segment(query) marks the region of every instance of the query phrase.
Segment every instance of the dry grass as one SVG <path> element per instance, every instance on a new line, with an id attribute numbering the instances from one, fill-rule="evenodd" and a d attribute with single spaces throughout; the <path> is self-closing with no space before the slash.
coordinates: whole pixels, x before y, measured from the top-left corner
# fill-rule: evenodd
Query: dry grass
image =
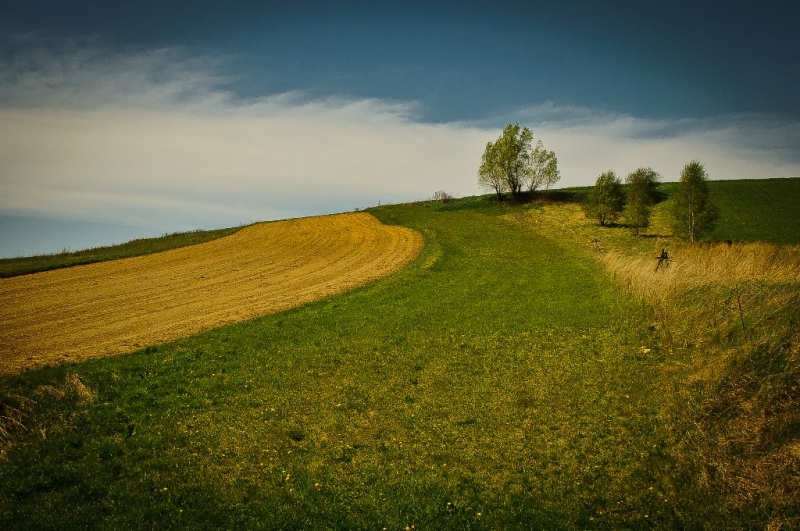
<path id="1" fill-rule="evenodd" d="M 715 284 L 734 286 L 746 282 L 797 282 L 800 277 L 800 246 L 782 246 L 764 243 L 729 244 L 725 243 L 707 244 L 673 243 L 668 251 L 673 260 L 665 267 L 655 268 L 658 262 L 654 256 L 631 256 L 618 251 L 611 251 L 598 256 L 608 271 L 628 284 L 636 296 L 648 301 L 661 300 L 700 286 Z"/>
<path id="2" fill-rule="evenodd" d="M 27 433 L 43 438 L 46 436 L 46 431 L 37 415 L 37 406 L 40 399 L 61 401 L 66 400 L 77 405 L 84 405 L 92 402 L 95 397 L 95 393 L 87 387 L 75 373 L 68 372 L 62 384 L 50 385 L 41 385 L 36 388 L 37 401 L 16 393 L 5 393 L 0 391 L 0 459 L 4 459 L 8 451 L 22 434 Z"/>
<path id="3" fill-rule="evenodd" d="M 75 373 L 67 373 L 65 380 L 65 388 L 67 392 L 74 397 L 75 402 L 79 405 L 87 404 L 93 401 L 94 395 L 83 383 Z"/>
<path id="4" fill-rule="evenodd" d="M 732 352 L 766 339 L 763 333 L 770 329 L 763 326 L 796 302 L 800 280 L 800 246 L 782 246 L 764 243 L 730 244 L 700 244 L 674 243 L 670 246 L 672 261 L 657 268 L 656 254 L 632 256 L 618 250 L 596 253 L 596 257 L 629 294 L 646 303 L 652 308 L 657 326 L 662 330 L 666 346 L 672 349 L 701 345 L 714 351 L 715 356 L 702 356 L 695 360 L 695 372 L 689 376 L 691 383 L 705 379 L 707 371 L 724 366 Z M 735 336 L 741 341 L 732 344 Z"/>
<path id="5" fill-rule="evenodd" d="M 11 447 L 17 435 L 21 431 L 29 431 L 24 423 L 26 415 L 32 408 L 35 403 L 31 400 L 23 396 L 13 393 L 0 393 L 0 459 L 5 458 L 7 452 Z"/>

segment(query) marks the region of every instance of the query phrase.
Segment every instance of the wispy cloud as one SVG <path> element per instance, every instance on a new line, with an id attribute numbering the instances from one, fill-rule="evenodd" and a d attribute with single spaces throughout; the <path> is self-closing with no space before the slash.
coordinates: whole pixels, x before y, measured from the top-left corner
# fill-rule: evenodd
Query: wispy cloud
<path id="1" fill-rule="evenodd" d="M 130 108 L 167 108 L 179 104 L 211 104 L 225 100 L 228 95 L 224 89 L 234 78 L 220 73 L 226 58 L 212 55 L 195 56 L 183 47 L 152 49 L 129 47 L 123 50 L 114 50 L 102 45 L 100 38 L 90 37 L 56 40 L 36 34 L 12 35 L 4 44 L 8 50 L 0 60 L 0 101 L 4 106 L 21 107 L 42 107 L 52 109 L 92 109 L 123 106 Z"/>
<path id="2" fill-rule="evenodd" d="M 462 194 L 477 192 L 473 176 L 485 135 L 476 127 L 425 124 L 413 121 L 414 104 L 337 97 L 309 100 L 299 92 L 241 101 L 219 87 L 225 80 L 213 74 L 213 65 L 198 57 L 184 62 L 182 50 L 158 50 L 136 53 L 78 49 L 74 53 L 57 54 L 35 49 L 30 58 L 5 66 L 0 127 L 1 209 L 59 215 L 76 215 L 140 225 L 168 220 L 195 226 L 345 210 L 383 202 L 424 199 L 441 187 Z"/>
<path id="3" fill-rule="evenodd" d="M 309 99 L 301 91 L 244 100 L 229 89 L 236 79 L 219 74 L 227 58 L 194 56 L 185 49 L 130 50 L 112 51 L 96 44 L 70 42 L 48 47 L 18 45 L 19 50 L 0 63 L 0 210 L 145 225 L 172 230 L 340 211 L 378 203 L 424 199 L 440 188 L 461 196 L 479 193 L 475 173 L 485 144 L 499 135 L 498 123 L 427 124 L 416 120 L 414 103 L 340 97 Z M 800 175 L 800 125 L 766 117 L 725 117 L 714 120 L 650 121 L 583 108 L 543 105 L 518 111 L 507 120 L 524 122 L 558 155 L 563 185 L 591 184 L 599 173 L 611 168 L 623 175 L 639 166 L 651 166 L 672 181 L 686 162 L 695 158 L 704 162 L 713 179 Z"/>

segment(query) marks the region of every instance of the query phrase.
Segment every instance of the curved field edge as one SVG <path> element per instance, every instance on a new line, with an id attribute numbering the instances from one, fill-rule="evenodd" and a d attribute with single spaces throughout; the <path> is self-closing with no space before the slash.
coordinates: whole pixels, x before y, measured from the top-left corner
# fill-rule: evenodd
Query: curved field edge
<path id="1" fill-rule="evenodd" d="M 24 257 L 6 258 L 0 259 L 0 278 L 5 278 L 106 261 L 146 255 L 183 247 L 200 244 L 233 234 L 245 226 L 210 230 L 199 230 L 166 234 L 160 237 L 135 239 L 118 245 L 106 246 L 76 251 Z"/>
<path id="2" fill-rule="evenodd" d="M 15 372 L 33 367 L 125 353 L 140 347 L 164 343 L 224 324 L 243 321 L 296 306 L 353 288 L 395 272 L 417 257 L 424 239 L 408 228 L 386 226 L 367 213 L 296 219 L 250 226 L 232 235 L 207 243 L 151 255 L 20 277 L 0 280 L 0 295 L 5 303 L 0 310 L 0 371 Z"/>

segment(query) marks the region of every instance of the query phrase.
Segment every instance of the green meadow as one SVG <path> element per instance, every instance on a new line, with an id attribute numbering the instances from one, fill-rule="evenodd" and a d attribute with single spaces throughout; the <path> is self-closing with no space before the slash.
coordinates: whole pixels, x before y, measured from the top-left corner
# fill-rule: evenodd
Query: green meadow
<path id="1" fill-rule="evenodd" d="M 800 178 L 785 178 L 783 179 L 763 179 L 728 181 L 709 181 L 708 184 L 712 199 L 719 209 L 721 214 L 719 223 L 708 239 L 715 241 L 733 240 L 738 241 L 763 241 L 788 244 L 800 242 Z M 660 188 L 669 198 L 676 188 L 676 183 L 663 183 Z"/>
<path id="2" fill-rule="evenodd" d="M 126 355 L 0 377 L 0 404 L 8 421 L 0 426 L 0 529 L 175 529 L 634 529 L 800 527 L 796 468 L 787 469 L 783 494 L 743 503 L 710 473 L 695 428 L 701 415 L 734 388 L 788 409 L 769 441 L 773 448 L 792 447 L 800 437 L 797 401 L 797 313 L 788 301 L 771 313 L 735 314 L 701 339 L 681 340 L 677 331 L 687 324 L 675 313 L 670 325 L 659 310 L 606 270 L 580 231 L 589 231 L 629 253 L 649 254 L 670 239 L 634 238 L 625 228 L 598 228 L 574 216 L 576 192 L 567 190 L 518 204 L 498 203 L 490 196 L 369 208 L 382 222 L 416 228 L 427 242 L 419 258 L 401 272 L 353 291 L 280 313 Z M 800 179 L 711 183 L 723 216 L 714 238 L 800 242 L 796 210 L 783 206 Z M 697 359 L 726 352 L 713 376 L 698 377 Z M 771 324 L 757 333 L 740 334 L 738 316 L 752 324 L 764 314 Z M 693 290 L 684 301 L 684 321 L 705 304 L 701 293 Z M 795 301 L 798 291 L 796 279 L 777 288 L 782 300 Z M 759 223 L 743 223 L 733 213 L 753 216 Z M 769 382 L 770 396 L 752 375 Z"/>

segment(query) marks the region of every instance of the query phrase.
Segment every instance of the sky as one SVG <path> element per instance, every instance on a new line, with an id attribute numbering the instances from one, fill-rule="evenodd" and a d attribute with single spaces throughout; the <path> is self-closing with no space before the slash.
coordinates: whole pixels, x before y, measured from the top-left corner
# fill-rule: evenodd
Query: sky
<path id="1" fill-rule="evenodd" d="M 0 25 L 0 256 L 58 251 L 178 231 L 352 210 L 372 205 L 426 199 L 440 189 L 457 196 L 480 194 L 476 173 L 485 144 L 496 139 L 505 123 L 525 124 L 558 158 L 562 186 L 589 185 L 605 170 L 623 177 L 642 165 L 652 167 L 667 181 L 677 180 L 682 166 L 695 159 L 704 164 L 711 180 L 800 176 L 800 4 L 793 2 L 648 2 L 644 1 L 546 2 L 424 2 L 102 1 L 5 0 Z"/>

